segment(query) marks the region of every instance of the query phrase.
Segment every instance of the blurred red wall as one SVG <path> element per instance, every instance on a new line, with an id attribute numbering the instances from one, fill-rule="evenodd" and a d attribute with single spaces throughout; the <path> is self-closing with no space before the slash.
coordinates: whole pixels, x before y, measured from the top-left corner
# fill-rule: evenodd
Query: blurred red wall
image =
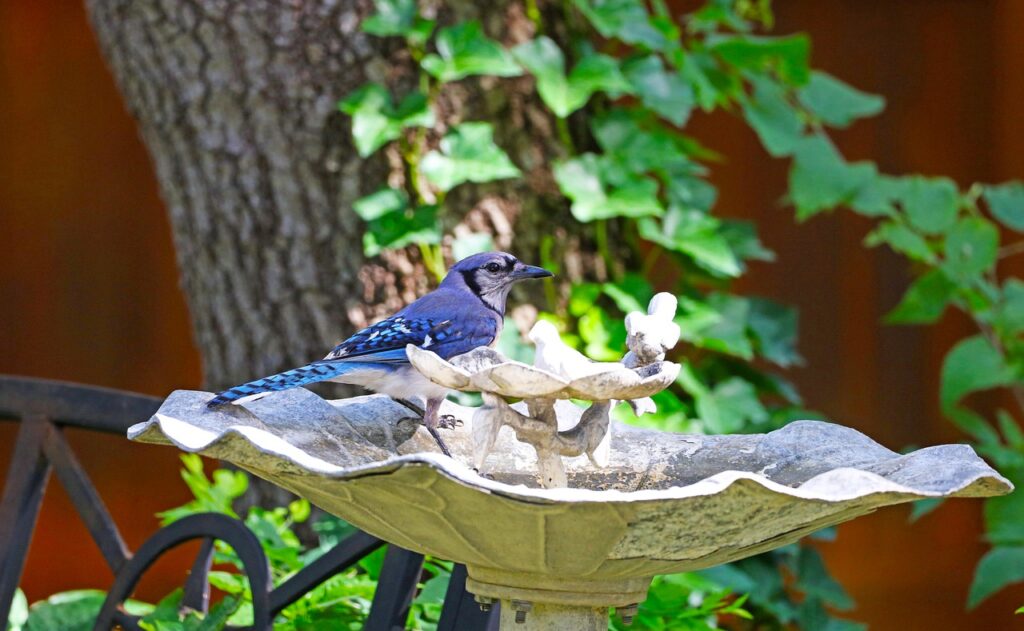
<path id="1" fill-rule="evenodd" d="M 199 359 L 191 342 L 186 306 L 177 284 L 170 233 L 149 161 L 97 50 L 80 2 L 0 2 L 0 372 L 71 380 L 159 395 L 200 384 Z M 750 130 L 727 117 L 697 117 L 691 129 L 729 159 L 715 170 L 723 214 L 757 219 L 765 242 L 779 253 L 777 263 L 755 267 L 742 289 L 796 304 L 801 308 L 801 350 L 808 363 L 792 372 L 810 406 L 865 432 L 891 448 L 963 440 L 937 410 L 938 371 L 943 352 L 970 327 L 953 316 L 934 329 L 881 327 L 879 317 L 896 303 L 910 276 L 902 260 L 884 251 L 866 251 L 860 244 L 871 223 L 844 212 L 799 225 L 778 201 L 785 188 L 786 165 L 767 159 Z M 816 65 L 889 100 L 885 114 L 836 136 L 848 157 L 874 159 L 885 171 L 947 174 L 963 183 L 1024 177 L 1024 43 L 1018 33 L 1024 22 L 1024 3 L 1019 0 L 776 0 L 778 31 L 809 31 Z M 906 509 L 888 509 L 840 527 L 838 542 L 822 546 L 830 567 L 858 601 L 853 615 L 876 629 L 1014 629 L 1013 609 L 1024 603 L 1024 588 L 1008 589 L 972 613 L 963 611 L 974 565 L 982 554 L 980 503 L 962 500 L 948 503 L 917 524 L 908 524 Z M 129 444 L 120 438 L 75 434 L 70 437 L 133 548 L 157 527 L 152 513 L 187 499 L 174 450 Z M 110 576 L 58 484 L 51 484 L 22 583 L 32 601 L 60 589 L 107 586 Z M 179 583 L 187 558 L 178 556 L 150 578 L 141 595 L 155 598 Z M 0 471 L 5 471 L 14 432 L 0 423 Z"/>

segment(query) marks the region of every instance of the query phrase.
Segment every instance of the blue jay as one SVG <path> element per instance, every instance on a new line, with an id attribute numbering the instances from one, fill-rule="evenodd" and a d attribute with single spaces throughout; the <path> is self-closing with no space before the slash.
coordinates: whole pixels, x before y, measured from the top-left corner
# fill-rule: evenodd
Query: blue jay
<path id="1" fill-rule="evenodd" d="M 449 390 L 427 380 L 409 363 L 405 350 L 408 343 L 430 350 L 445 360 L 479 347 L 494 345 L 501 331 L 508 294 L 513 284 L 524 279 L 550 277 L 552 273 L 540 267 L 525 265 L 509 253 L 487 252 L 470 256 L 454 265 L 436 290 L 420 298 L 392 316 L 360 331 L 338 345 L 322 360 L 234 387 L 219 393 L 208 402 L 209 407 L 255 399 L 270 393 L 322 381 L 330 381 L 358 385 L 405 402 L 416 396 L 425 399 L 423 421 L 443 450 L 447 451 L 436 432 L 440 421 L 439 408 Z"/>

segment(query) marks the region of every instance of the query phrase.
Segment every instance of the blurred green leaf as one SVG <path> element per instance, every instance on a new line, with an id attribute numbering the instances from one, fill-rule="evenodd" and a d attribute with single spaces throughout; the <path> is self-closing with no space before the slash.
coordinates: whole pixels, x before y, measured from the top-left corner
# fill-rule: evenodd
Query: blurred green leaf
<path id="1" fill-rule="evenodd" d="M 1024 546 L 1024 495 L 1015 492 L 1002 496 L 989 499 L 984 503 L 984 513 L 986 528 L 986 538 L 995 545 Z M 1015 455 L 1015 462 L 1003 464 L 1000 468 L 1000 473 L 1006 477 L 1019 489 L 1024 482 L 1024 452 L 1017 451 Z M 1014 428 L 1019 429 L 1014 422 Z"/>
<path id="2" fill-rule="evenodd" d="M 189 515 L 206 512 L 216 512 L 238 517 L 233 508 L 233 502 L 244 494 L 248 486 L 248 478 L 244 472 L 221 469 L 215 470 L 210 479 L 204 474 L 202 458 L 196 454 L 184 454 L 180 457 L 185 467 L 181 473 L 182 478 L 194 496 L 193 500 L 181 506 L 157 514 L 163 526 Z"/>
<path id="3" fill-rule="evenodd" d="M 368 256 L 375 256 L 385 249 L 396 249 L 411 244 L 440 244 L 441 234 L 438 218 L 438 206 L 429 205 L 402 212 L 388 213 L 368 223 L 367 231 L 363 236 L 364 253 Z"/>
<path id="4" fill-rule="evenodd" d="M 804 131 L 804 124 L 798 113 L 787 98 L 786 91 L 779 85 L 770 79 L 755 76 L 751 79 L 754 89 L 752 97 L 744 101 L 743 106 L 744 115 L 748 123 L 758 135 L 766 151 L 775 158 L 791 155 L 801 139 Z"/>
<path id="5" fill-rule="evenodd" d="M 803 363 L 796 347 L 798 314 L 796 309 L 771 300 L 760 298 L 749 298 L 750 307 L 748 324 L 758 343 L 758 351 L 761 356 L 781 366 L 785 367 Z"/>
<path id="6" fill-rule="evenodd" d="M 999 230 L 993 223 L 979 217 L 967 217 L 957 222 L 947 233 L 945 244 L 945 261 L 942 267 L 950 277 L 966 282 L 983 274 L 995 264 L 999 245 Z"/>
<path id="7" fill-rule="evenodd" d="M 617 38 L 627 43 L 640 45 L 653 50 L 668 49 L 674 42 L 666 38 L 665 34 L 652 25 L 646 6 L 641 0 L 573 0 L 573 3 L 601 35 L 608 38 Z"/>
<path id="8" fill-rule="evenodd" d="M 361 27 L 364 32 L 379 36 L 399 36 L 406 37 L 412 44 L 422 46 L 429 37 L 433 29 L 434 22 L 423 18 L 419 16 L 415 0 L 374 0 L 375 7 L 377 12 L 364 20 Z"/>
<path id="9" fill-rule="evenodd" d="M 1024 232 L 1024 183 L 1015 181 L 999 185 L 984 186 L 983 195 L 993 215 L 1004 225 L 1019 232 Z"/>
<path id="10" fill-rule="evenodd" d="M 619 70 L 618 63 L 614 58 L 598 54 L 586 55 L 567 77 L 565 73 L 565 60 L 562 51 L 554 41 L 544 35 L 517 46 L 512 52 L 515 57 L 536 79 L 538 92 L 545 103 L 558 117 L 564 118 L 584 105 L 596 91 L 604 91 L 616 96 L 630 91 L 631 87 Z"/>
<path id="11" fill-rule="evenodd" d="M 795 35 L 784 37 L 764 37 L 745 35 L 709 36 L 709 48 L 722 59 L 742 70 L 759 71 L 774 69 L 782 80 L 793 85 L 799 86 L 807 83 L 810 77 L 809 63 L 810 41 L 805 35 Z"/>
<path id="12" fill-rule="evenodd" d="M 885 108 L 885 98 L 863 92 L 824 72 L 814 70 L 810 75 L 809 83 L 798 91 L 798 98 L 805 107 L 822 121 L 831 126 L 845 128 L 855 119 L 874 116 Z"/>
<path id="13" fill-rule="evenodd" d="M 939 260 L 926 239 L 905 225 L 895 221 L 886 221 L 866 236 L 864 244 L 869 247 L 875 247 L 883 243 L 887 244 L 895 251 L 903 254 L 913 260 L 928 263 L 934 263 Z"/>
<path id="14" fill-rule="evenodd" d="M 7 626 L 7 631 L 21 631 L 28 618 L 29 612 L 27 599 L 22 589 L 16 589 L 11 602 Z"/>
<path id="15" fill-rule="evenodd" d="M 914 523 L 933 511 L 943 504 L 944 498 L 929 498 L 916 501 L 912 503 L 909 521 Z"/>
<path id="16" fill-rule="evenodd" d="M 572 202 L 571 211 L 576 219 L 583 222 L 622 216 L 635 217 L 661 214 L 663 210 L 657 198 L 657 184 L 650 178 L 629 174 L 610 175 L 605 163 L 596 155 L 587 153 L 575 158 L 556 163 L 554 167 L 554 176 L 562 191 Z M 613 185 L 612 178 L 617 180 Z"/>
<path id="17" fill-rule="evenodd" d="M 63 592 L 53 595 L 46 599 L 32 604 L 28 611 L 28 616 L 24 624 L 25 631 L 91 631 L 107 594 L 99 590 L 84 589 Z"/>
<path id="18" fill-rule="evenodd" d="M 681 252 L 692 257 L 697 264 L 709 271 L 732 277 L 738 276 L 740 272 L 739 262 L 725 237 L 720 230 L 720 221 L 697 211 L 684 211 L 678 208 L 671 207 L 662 219 L 644 218 L 639 223 L 640 235 L 646 240 L 656 243 L 669 250 Z"/>
<path id="19" fill-rule="evenodd" d="M 997 546 L 988 552 L 978 564 L 968 598 L 968 608 L 973 609 L 984 600 L 1007 585 L 1024 580 L 1024 546 Z"/>
<path id="20" fill-rule="evenodd" d="M 885 321 L 889 323 L 906 324 L 924 324 L 936 322 L 944 311 L 950 300 L 954 297 L 957 287 L 941 270 L 935 269 L 924 274 L 912 283 L 897 306 L 885 316 Z"/>
<path id="21" fill-rule="evenodd" d="M 747 333 L 750 304 L 746 298 L 717 292 L 708 295 L 705 303 L 680 296 L 679 307 L 680 313 L 674 321 L 681 326 L 681 339 L 703 348 L 747 359 L 753 358 L 753 347 Z"/>
<path id="22" fill-rule="evenodd" d="M 944 359 L 941 376 L 941 389 L 940 396 L 943 408 L 948 410 L 969 393 L 1008 384 L 1014 380 L 1015 376 L 1013 372 L 1005 363 L 1001 354 L 981 334 L 961 340 L 951 349 Z"/>
<path id="23" fill-rule="evenodd" d="M 830 607 L 842 611 L 850 610 L 853 606 L 854 602 L 841 586 L 829 573 L 820 554 L 815 548 L 808 546 L 799 546 L 795 563 L 796 587 L 807 596 L 819 599 Z"/>
<path id="24" fill-rule="evenodd" d="M 492 75 L 502 77 L 518 76 L 523 72 L 510 53 L 499 44 L 485 35 L 479 22 L 471 21 L 457 24 L 440 30 L 436 39 L 437 54 L 427 55 L 421 63 L 422 67 L 435 78 L 443 82 L 449 82 L 473 75 Z"/>
<path id="25" fill-rule="evenodd" d="M 1007 336 L 1012 336 L 1024 331 L 1024 281 L 1016 278 L 1008 278 L 1004 283 L 1002 289 L 1002 302 L 995 317 L 995 326 Z"/>
<path id="26" fill-rule="evenodd" d="M 368 157 L 386 143 L 399 138 L 403 129 L 414 127 L 432 127 L 435 123 L 434 114 L 424 94 L 417 92 L 413 92 L 406 96 L 398 106 L 394 106 L 390 95 L 384 87 L 375 83 L 369 83 L 357 89 L 339 103 L 339 109 L 352 117 L 352 134 L 360 157 Z"/>
<path id="27" fill-rule="evenodd" d="M 464 182 L 475 182 L 479 183 L 520 176 L 520 171 L 511 161 L 505 152 L 493 142 L 493 128 L 490 123 L 474 122 L 466 122 L 454 127 L 441 139 L 439 151 L 432 151 L 422 158 L 421 169 L 426 177 L 443 191 L 447 191 Z"/>
<path id="28" fill-rule="evenodd" d="M 828 139 L 821 136 L 807 136 L 797 144 L 789 177 L 790 193 L 800 219 L 806 218 L 818 212 L 851 202 L 857 195 L 861 188 L 870 183 L 878 174 L 874 164 L 864 162 L 851 164 L 845 161 Z"/>
<path id="29" fill-rule="evenodd" d="M 353 209 L 359 217 L 366 221 L 371 221 L 379 218 L 389 213 L 407 210 L 409 203 L 409 197 L 403 189 L 383 188 L 369 195 L 359 199 L 353 203 Z"/>
<path id="30" fill-rule="evenodd" d="M 900 199 L 911 226 L 927 234 L 938 234 L 948 230 L 956 223 L 958 198 L 956 184 L 947 178 L 928 178 L 920 176 L 912 176 L 905 179 L 902 189 Z"/>
<path id="31" fill-rule="evenodd" d="M 760 401 L 753 385 L 738 377 L 732 377 L 717 384 L 709 391 L 690 392 L 696 399 L 698 417 L 704 422 L 707 429 L 712 433 L 718 434 L 735 433 L 749 423 L 757 424 L 766 421 L 768 417 L 766 409 Z"/>
<path id="32" fill-rule="evenodd" d="M 622 70 L 632 86 L 635 93 L 643 102 L 649 108 L 677 126 L 682 126 L 686 121 L 695 103 L 693 91 L 679 74 L 666 70 L 662 61 L 656 54 L 627 61 Z"/>

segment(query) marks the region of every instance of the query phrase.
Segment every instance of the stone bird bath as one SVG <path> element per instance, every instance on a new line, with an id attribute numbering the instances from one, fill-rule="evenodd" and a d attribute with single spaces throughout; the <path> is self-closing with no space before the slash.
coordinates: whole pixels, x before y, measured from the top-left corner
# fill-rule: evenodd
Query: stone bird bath
<path id="1" fill-rule="evenodd" d="M 538 391 L 523 391 L 527 405 L 508 406 L 496 391 L 534 382 L 507 377 L 523 368 L 495 369 L 503 361 L 493 355 L 451 372 L 452 386 L 485 391 L 483 412 L 446 403 L 441 411 L 472 422 L 445 433 L 453 458 L 439 454 L 435 443 L 408 409 L 379 394 L 330 402 L 300 388 L 241 405 L 207 410 L 208 392 L 175 391 L 152 418 L 129 429 L 129 439 L 166 444 L 227 461 L 293 492 L 375 536 L 419 552 L 467 564 L 469 589 L 482 602 L 501 600 L 501 629 L 607 629 L 608 607 L 628 608 L 644 600 L 652 576 L 711 567 L 789 544 L 814 531 L 867 514 L 883 506 L 936 497 L 983 497 L 1008 493 L 1013 486 L 964 445 L 936 446 L 901 455 L 885 448 L 855 430 L 831 423 L 799 421 L 767 434 L 713 436 L 672 434 L 607 423 L 607 412 L 617 399 L 631 399 L 635 409 L 649 409 L 650 379 L 666 387 L 673 369 L 657 349 L 676 342 L 643 335 L 645 314 L 635 314 L 630 352 L 624 359 L 632 389 L 610 388 L 586 412 L 569 401 L 539 397 Z M 560 369 L 548 353 L 548 375 L 582 370 L 586 379 L 624 369 L 622 365 L 581 365 L 571 356 Z M 562 377 L 560 389 L 547 390 L 576 396 L 594 391 Z M 485 384 L 482 370 L 494 381 Z"/>

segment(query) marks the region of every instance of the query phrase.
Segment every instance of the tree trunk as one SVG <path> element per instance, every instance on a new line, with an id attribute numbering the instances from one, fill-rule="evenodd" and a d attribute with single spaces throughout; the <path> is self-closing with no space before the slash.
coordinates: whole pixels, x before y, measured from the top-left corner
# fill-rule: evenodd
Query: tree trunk
<path id="1" fill-rule="evenodd" d="M 319 358 L 345 335 L 394 310 L 428 290 L 430 282 L 415 250 L 385 254 L 379 262 L 364 261 L 361 244 L 362 224 L 351 209 L 352 201 L 381 187 L 389 177 L 402 177 L 396 151 L 368 160 L 358 158 L 351 141 L 349 120 L 335 107 L 339 99 L 371 79 L 403 92 L 416 81 L 415 66 L 398 40 L 372 37 L 359 31 L 360 20 L 373 10 L 370 0 L 290 2 L 259 0 L 86 0 L 88 12 L 103 51 L 151 155 L 171 221 L 181 275 L 208 388 L 218 389 Z M 470 210 L 445 221 L 495 233 L 495 244 L 533 258 L 540 234 L 560 230 L 565 254 L 578 251 L 579 237 L 573 234 L 566 208 L 548 175 L 547 160 L 559 154 L 551 118 L 536 104 L 530 78 L 506 80 L 470 79 L 445 89 L 438 108 L 442 125 L 474 119 L 497 120 L 497 140 L 528 175 L 523 180 L 458 189 L 447 206 Z M 520 5 L 500 1 L 483 7 L 465 1 L 448 4 L 442 11 L 482 19 L 491 35 L 511 44 L 533 35 Z M 568 254 L 570 276 L 579 276 L 590 263 Z"/>

